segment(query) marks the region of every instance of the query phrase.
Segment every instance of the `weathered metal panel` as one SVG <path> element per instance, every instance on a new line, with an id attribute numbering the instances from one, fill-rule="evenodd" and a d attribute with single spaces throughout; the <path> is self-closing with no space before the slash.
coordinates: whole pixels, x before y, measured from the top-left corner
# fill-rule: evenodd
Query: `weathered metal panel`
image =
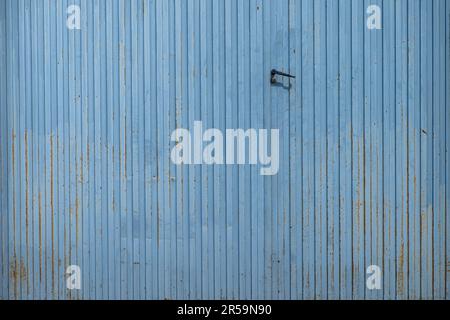
<path id="1" fill-rule="evenodd" d="M 449 178 L 450 112 L 450 0 L 7 0 L 0 0 L 0 299 L 450 299 Z M 279 129 L 279 170 L 274 176 L 262 176 L 258 165 L 176 165 L 171 161 L 173 129 L 184 128 L 194 132 L 194 121 L 202 121 L 204 129 Z M 68 290 L 66 268 L 72 264 L 81 267 L 81 290 Z M 381 289 L 371 290 L 366 284 L 368 266 L 378 265 L 382 272 Z M 81 10 L 81 29 L 67 29 L 68 6 L 77 5 Z M 296 79 L 270 84 L 270 70 L 274 68 L 297 75 Z M 381 8 L 381 29 L 367 28 L 371 4 Z"/>
<path id="2" fill-rule="evenodd" d="M 8 249 L 7 245 L 8 241 L 7 214 L 8 204 L 7 206 L 9 184 L 7 172 L 9 172 L 8 169 L 9 160 L 7 156 L 8 152 L 8 140 L 6 97 L 6 78 L 2 75 L 0 78 L 0 112 L 2 115 L 0 118 L 0 174 L 0 250 L 1 263 L 0 282 L 0 298 L 3 298 L 7 296 L 9 267 L 8 256 Z M 1 74 L 5 74 L 6 64 L 6 8 L 5 6 L 6 2 L 2 1 L 0 4 L 0 70 Z"/>

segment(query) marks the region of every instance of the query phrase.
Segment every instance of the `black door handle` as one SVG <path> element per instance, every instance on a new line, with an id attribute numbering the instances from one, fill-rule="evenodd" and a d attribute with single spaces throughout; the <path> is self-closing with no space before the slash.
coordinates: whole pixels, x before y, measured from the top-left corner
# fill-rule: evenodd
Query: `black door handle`
<path id="1" fill-rule="evenodd" d="M 271 72 L 271 83 L 274 84 L 277 82 L 276 79 L 276 75 L 282 76 L 290 78 L 294 78 L 295 80 L 295 76 L 294 76 L 290 74 L 279 71 L 275 69 L 272 69 Z"/>

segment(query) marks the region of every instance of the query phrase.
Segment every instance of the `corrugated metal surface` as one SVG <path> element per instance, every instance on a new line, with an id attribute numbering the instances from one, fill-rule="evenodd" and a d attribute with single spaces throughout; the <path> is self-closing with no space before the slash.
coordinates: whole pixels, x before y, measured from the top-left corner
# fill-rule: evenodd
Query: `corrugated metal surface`
<path id="1" fill-rule="evenodd" d="M 1 259 L 0 298 L 93 299 L 97 298 L 152 299 L 175 298 L 397 299 L 416 298 L 450 299 L 449 165 L 450 121 L 450 0 L 249 0 L 147 0 L 141 1 L 57 0 L 0 0 L 0 143 Z M 205 128 L 280 128 L 280 168 L 277 176 L 260 176 L 257 166 L 175 166 L 170 159 L 170 133 L 177 127 L 193 129 L 194 120 L 202 120 Z M 290 88 L 270 85 L 270 71 L 274 67 L 297 75 Z M 370 264 L 382 267 L 382 290 L 366 289 L 366 269 Z M 79 264 L 82 271 L 82 290 L 66 289 L 66 267 Z M 366 8 L 373 3 L 382 8 L 382 30 L 368 30 Z M 81 6 L 81 30 L 66 29 L 67 8 L 71 3 Z"/>

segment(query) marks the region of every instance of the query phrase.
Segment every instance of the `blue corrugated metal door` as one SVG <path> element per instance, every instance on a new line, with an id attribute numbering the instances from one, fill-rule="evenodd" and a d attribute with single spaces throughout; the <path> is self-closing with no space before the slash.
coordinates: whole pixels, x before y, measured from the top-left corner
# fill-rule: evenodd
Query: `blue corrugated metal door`
<path id="1" fill-rule="evenodd" d="M 0 244 L 1 250 L 0 299 L 46 298 L 51 299 L 222 299 L 409 299 L 448 299 L 450 287 L 449 177 L 450 107 L 450 0 L 0 0 Z M 224 136 L 228 129 L 255 130 L 261 142 L 260 129 L 279 129 L 278 164 L 274 175 L 261 175 L 260 153 L 254 166 L 246 152 L 244 164 L 175 164 L 171 153 L 183 141 L 171 138 L 175 129 L 187 129 L 194 136 L 200 120 L 203 132 L 216 127 Z M 68 266 L 78 266 L 81 271 L 81 288 L 68 287 Z M 271 83 L 271 69 L 294 75 L 296 79 L 277 74 Z M 380 269 L 380 288 L 371 280 Z M 205 151 L 194 142 L 191 152 Z M 224 158 L 231 153 L 223 143 Z M 79 8 L 79 29 L 74 18 Z M 252 148 L 248 137 L 246 149 Z"/>

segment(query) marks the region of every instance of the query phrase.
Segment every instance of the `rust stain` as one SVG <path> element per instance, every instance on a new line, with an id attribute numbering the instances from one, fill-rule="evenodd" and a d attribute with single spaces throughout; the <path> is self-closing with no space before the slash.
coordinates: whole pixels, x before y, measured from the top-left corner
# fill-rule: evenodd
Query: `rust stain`
<path id="1" fill-rule="evenodd" d="M 41 283 L 42 281 L 42 196 L 41 192 L 39 192 L 38 201 L 39 205 L 38 214 L 39 234 L 39 277 Z"/>
<path id="2" fill-rule="evenodd" d="M 160 207 L 159 202 L 158 200 L 157 207 L 157 244 L 159 248 L 160 242 Z"/>
<path id="3" fill-rule="evenodd" d="M 14 296 L 15 298 L 19 298 L 18 283 L 21 282 L 27 282 L 28 275 L 23 259 L 21 259 L 19 263 L 16 255 L 14 255 L 9 268 L 9 275 L 14 285 L 13 284 Z"/>
<path id="4" fill-rule="evenodd" d="M 405 261 L 404 260 L 404 243 L 402 242 L 401 244 L 399 257 L 398 261 L 399 267 L 398 276 L 397 287 L 398 293 L 401 297 L 404 293 L 404 285 L 403 287 L 404 279 L 404 274 L 403 270 Z"/>
<path id="5" fill-rule="evenodd" d="M 85 183 L 84 182 L 83 167 L 83 156 L 81 152 L 79 160 L 80 161 L 79 176 L 78 182 L 81 184 Z"/>
<path id="6" fill-rule="evenodd" d="M 113 194 L 111 204 L 111 209 L 112 213 L 115 213 L 117 209 L 117 206 L 115 197 Z"/>
<path id="7" fill-rule="evenodd" d="M 127 174 L 127 168 L 126 164 L 127 160 L 127 136 L 126 119 L 126 115 L 125 115 L 124 132 L 124 177 L 126 180 Z"/>
<path id="8" fill-rule="evenodd" d="M 75 202 L 75 209 L 76 231 L 76 243 L 78 247 L 79 237 L 79 209 L 80 203 L 79 198 L 77 195 Z"/>
<path id="9" fill-rule="evenodd" d="M 16 249 L 16 238 L 15 234 L 16 230 L 16 193 L 14 192 L 15 188 L 13 186 L 13 219 L 12 217 L 13 223 L 13 269 L 13 273 L 10 275 L 13 280 L 14 295 L 17 297 L 17 265 L 16 256 L 17 258 Z M 14 178 L 15 176 L 15 142 L 16 136 L 13 129 L 12 134 L 12 174 Z"/>
<path id="10" fill-rule="evenodd" d="M 17 297 L 17 285 L 18 277 L 17 262 L 16 257 L 14 254 L 13 259 L 10 264 L 10 271 L 9 273 L 11 281 L 12 279 L 13 285 L 14 296 Z"/>
<path id="11" fill-rule="evenodd" d="M 25 213 L 25 219 L 26 235 L 25 233 L 26 241 L 26 260 L 29 261 L 29 175 L 28 154 L 28 133 L 25 129 L 24 145 L 25 143 L 25 165 L 26 187 L 26 191 L 25 208 L 26 206 Z M 29 282 L 27 280 L 27 294 L 29 294 L 29 290 L 30 286 Z"/>
<path id="12" fill-rule="evenodd" d="M 71 260 L 72 258 L 72 231 L 70 227 L 71 223 L 73 220 L 73 206 L 71 205 L 69 209 L 69 227 L 68 234 L 69 232 L 68 249 L 69 247 L 68 254 L 68 259 Z"/>
<path id="13" fill-rule="evenodd" d="M 79 198 L 79 189 L 78 186 L 76 190 L 75 209 L 75 228 L 76 246 L 78 246 L 79 240 L 79 207 L 80 203 Z M 83 156 L 81 153 L 80 158 L 80 163 L 79 167 L 80 175 L 80 184 L 84 184 L 83 161 Z M 89 143 L 87 143 L 86 148 L 86 160 L 84 164 L 84 165 L 88 166 L 90 154 L 90 147 Z M 88 169 L 85 170 L 88 171 Z"/>
<path id="14" fill-rule="evenodd" d="M 12 161 L 12 172 L 13 178 L 15 175 L 15 143 L 16 135 L 13 129 L 12 134 L 12 155 L 11 153 Z"/>
<path id="15" fill-rule="evenodd" d="M 55 257 L 55 253 L 54 246 L 55 248 L 54 233 L 54 158 L 53 139 L 53 135 L 50 135 L 50 192 L 51 214 L 51 241 L 52 259 L 51 263 L 52 281 L 52 292 L 55 292 L 55 263 L 54 265 Z"/>
<path id="16" fill-rule="evenodd" d="M 34 250 L 35 242 L 34 244 L 35 234 L 35 221 L 34 217 L 30 220 L 32 220 L 31 237 L 33 244 L 32 252 L 31 257 L 31 271 L 34 275 L 35 257 Z M 36 194 L 34 191 L 32 194 L 32 210 L 33 214 L 35 212 L 36 204 Z M 33 279 L 33 283 L 34 285 L 34 281 Z"/>
<path id="17" fill-rule="evenodd" d="M 86 167 L 89 168 L 90 160 L 90 145 L 91 144 L 87 143 L 86 158 Z"/>
<path id="18" fill-rule="evenodd" d="M 19 269 L 20 275 L 19 273 L 20 279 L 21 281 L 26 282 L 28 277 L 26 268 L 23 260 L 22 258 L 19 265 Z"/>
<path id="19" fill-rule="evenodd" d="M 67 254 L 66 254 L 68 250 L 67 247 L 68 247 L 67 234 L 67 230 L 65 226 L 64 228 L 63 237 L 63 241 L 64 255 L 63 253 L 64 265 L 66 265 L 67 267 L 68 263 L 67 258 Z M 64 214 L 65 216 L 65 213 Z"/>

